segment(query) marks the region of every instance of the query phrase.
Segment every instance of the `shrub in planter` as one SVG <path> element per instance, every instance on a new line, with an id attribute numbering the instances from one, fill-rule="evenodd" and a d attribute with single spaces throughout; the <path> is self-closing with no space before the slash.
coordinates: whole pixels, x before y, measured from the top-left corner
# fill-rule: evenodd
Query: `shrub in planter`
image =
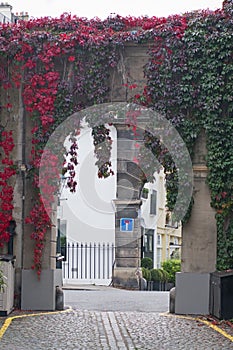
<path id="1" fill-rule="evenodd" d="M 148 269 L 152 269 L 153 267 L 153 262 L 151 258 L 147 257 L 143 258 L 141 260 L 141 267 L 143 267 Z"/>
<path id="2" fill-rule="evenodd" d="M 162 263 L 162 266 L 163 270 L 167 271 L 168 275 L 169 275 L 168 282 L 173 283 L 175 284 L 175 280 L 176 272 L 180 272 L 181 270 L 181 262 L 180 260 L 172 259 L 170 260 L 168 260 Z"/>
<path id="3" fill-rule="evenodd" d="M 161 282 L 162 286 L 162 290 L 165 291 L 169 291 L 173 286 L 174 288 L 174 283 L 170 283 L 169 280 L 169 274 L 166 270 L 162 269 L 160 269 L 162 274 Z"/>
<path id="4" fill-rule="evenodd" d="M 153 281 L 153 290 L 156 290 L 161 291 L 162 289 L 162 273 L 161 269 L 152 269 L 151 272 L 151 281 Z"/>
<path id="5" fill-rule="evenodd" d="M 151 279 L 151 274 L 150 270 L 144 267 L 142 267 L 142 274 L 143 278 L 144 278 L 148 281 L 152 280 Z"/>
<path id="6" fill-rule="evenodd" d="M 161 271 L 161 282 L 168 282 L 169 278 L 169 274 L 166 270 L 162 269 L 158 269 Z"/>
<path id="7" fill-rule="evenodd" d="M 151 280 L 154 281 L 158 282 L 158 281 L 160 282 L 162 278 L 162 274 L 161 269 L 151 269 Z"/>

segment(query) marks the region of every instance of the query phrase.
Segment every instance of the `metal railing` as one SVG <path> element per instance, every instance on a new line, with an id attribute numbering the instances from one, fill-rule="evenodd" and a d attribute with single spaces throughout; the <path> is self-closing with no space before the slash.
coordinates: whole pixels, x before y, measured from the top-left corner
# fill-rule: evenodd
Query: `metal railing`
<path id="1" fill-rule="evenodd" d="M 82 243 L 78 242 L 76 243 L 67 243 L 66 248 L 62 247 L 63 252 L 65 252 L 65 260 L 62 264 L 63 270 L 63 278 L 66 280 L 85 280 L 91 282 L 98 280 L 112 280 L 112 271 L 114 263 L 115 257 L 115 248 L 113 243 Z"/>

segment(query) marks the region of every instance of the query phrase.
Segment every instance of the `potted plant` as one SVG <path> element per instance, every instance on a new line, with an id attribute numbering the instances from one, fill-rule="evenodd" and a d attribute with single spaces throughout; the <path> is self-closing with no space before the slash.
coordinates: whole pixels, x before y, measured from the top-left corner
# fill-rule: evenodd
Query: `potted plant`
<path id="1" fill-rule="evenodd" d="M 153 290 L 160 291 L 162 290 L 162 274 L 161 269 L 152 269 L 151 272 L 151 279 L 153 282 Z"/>
<path id="2" fill-rule="evenodd" d="M 163 269 L 159 269 L 161 273 L 161 290 L 166 291 L 167 289 L 167 284 L 169 279 L 169 275 L 167 271 Z"/>
<path id="3" fill-rule="evenodd" d="M 149 269 L 145 267 L 142 267 L 141 269 L 142 273 L 142 277 L 146 280 L 146 288 L 147 290 L 151 290 L 151 273 Z"/>
<path id="4" fill-rule="evenodd" d="M 144 278 L 148 281 L 152 280 L 151 279 L 151 274 L 150 270 L 144 267 L 142 267 L 141 270 L 142 270 L 142 274 L 143 278 Z"/>
<path id="5" fill-rule="evenodd" d="M 167 286 L 167 290 L 169 290 L 175 286 L 176 273 L 181 271 L 181 260 L 177 259 L 169 259 L 171 260 L 164 261 L 162 264 L 162 266 L 163 270 L 167 271 L 168 275 L 169 275 L 168 280 Z"/>

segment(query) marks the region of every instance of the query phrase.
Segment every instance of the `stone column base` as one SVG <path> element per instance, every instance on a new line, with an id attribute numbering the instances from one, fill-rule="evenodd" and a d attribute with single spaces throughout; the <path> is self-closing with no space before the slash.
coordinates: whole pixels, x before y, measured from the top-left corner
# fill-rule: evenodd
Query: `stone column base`
<path id="1" fill-rule="evenodd" d="M 136 268 L 132 268 L 116 267 L 115 269 L 114 267 L 113 278 L 113 286 L 115 287 L 128 289 L 139 290 L 139 282 L 138 269 Z"/>

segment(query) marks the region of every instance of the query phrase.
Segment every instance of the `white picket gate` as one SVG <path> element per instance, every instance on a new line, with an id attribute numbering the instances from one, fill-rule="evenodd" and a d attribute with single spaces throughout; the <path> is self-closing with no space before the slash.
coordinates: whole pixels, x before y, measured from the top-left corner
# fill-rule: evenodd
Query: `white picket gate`
<path id="1" fill-rule="evenodd" d="M 80 243 L 82 242 L 72 243 L 68 242 L 66 248 L 63 248 L 63 253 L 65 256 L 65 260 L 62 264 L 63 274 L 63 283 L 67 285 L 68 284 L 85 284 L 108 285 L 112 282 L 112 274 L 115 256 L 115 248 L 113 243 Z"/>

